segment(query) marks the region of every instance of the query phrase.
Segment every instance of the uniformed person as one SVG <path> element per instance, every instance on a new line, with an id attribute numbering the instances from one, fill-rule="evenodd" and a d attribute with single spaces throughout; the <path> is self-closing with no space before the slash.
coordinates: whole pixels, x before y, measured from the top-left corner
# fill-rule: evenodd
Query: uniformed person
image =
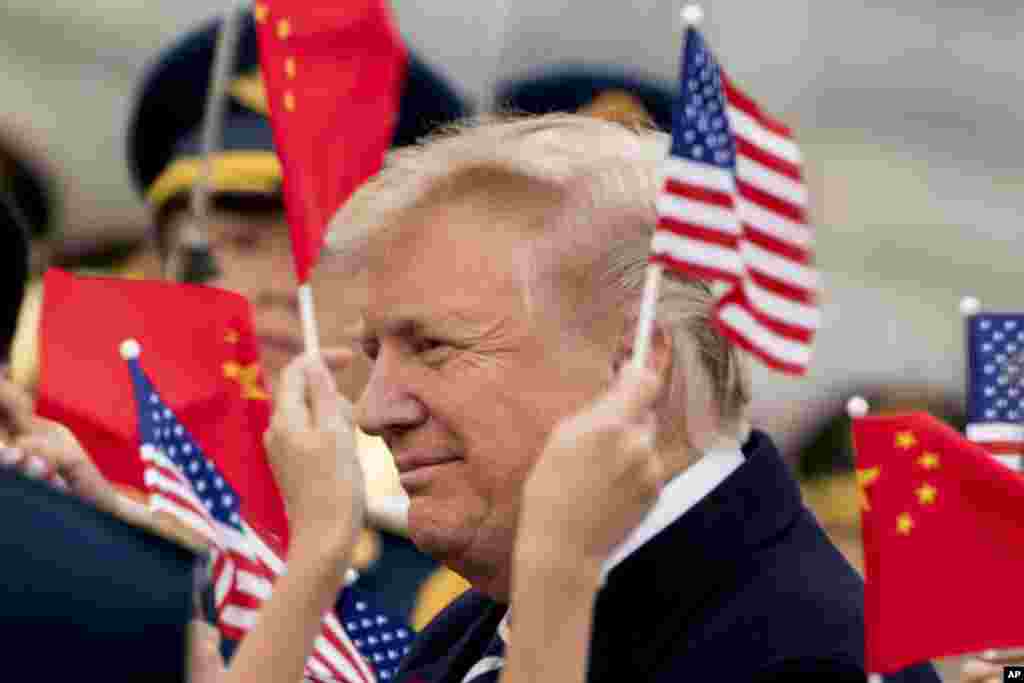
<path id="1" fill-rule="evenodd" d="M 496 99 L 500 107 L 508 111 L 532 114 L 544 114 L 557 112 L 584 113 L 632 126 L 654 127 L 671 132 L 674 95 L 669 87 L 619 67 L 554 67 L 549 69 L 541 69 L 521 80 L 505 82 L 499 86 Z"/>
<path id="2" fill-rule="evenodd" d="M 274 149 L 266 99 L 259 68 L 255 20 L 250 11 L 243 20 L 223 124 L 222 146 L 212 157 L 212 209 L 204 230 L 216 273 L 207 283 L 244 294 L 252 303 L 255 329 L 260 344 L 264 378 L 272 383 L 286 363 L 303 350 L 290 245 L 281 192 L 282 170 Z M 211 22 L 188 34 L 162 53 L 143 80 L 128 133 L 129 161 L 133 177 L 152 214 L 156 242 L 169 276 L 180 280 L 192 269 L 188 254 L 195 227 L 188 196 L 200 175 L 200 142 L 205 104 L 220 21 Z M 361 571 L 357 586 L 373 592 L 392 613 L 412 620 L 414 626 L 425 621 L 467 586 L 461 579 L 415 549 L 403 536 L 403 496 L 390 455 L 381 441 L 361 435 L 360 453 L 367 480 L 370 511 L 374 527 L 364 534 L 354 562 Z M 468 113 L 468 106 L 439 73 L 411 53 L 393 145 L 407 145 Z M 313 272 L 312 282 L 322 347 L 349 345 L 358 302 L 342 300 L 347 284 L 324 268 Z M 341 392 L 355 398 L 366 378 L 365 366 L 356 362 L 355 368 L 336 373 Z"/>

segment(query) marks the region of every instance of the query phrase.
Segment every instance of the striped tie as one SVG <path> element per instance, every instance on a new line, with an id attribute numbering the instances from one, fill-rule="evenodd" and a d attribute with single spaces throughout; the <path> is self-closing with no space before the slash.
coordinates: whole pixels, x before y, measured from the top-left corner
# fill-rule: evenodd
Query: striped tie
<path id="1" fill-rule="evenodd" d="M 500 632 L 495 634 L 480 660 L 470 669 L 462 680 L 462 683 L 497 683 L 500 672 L 504 664 L 504 656 L 505 644 Z"/>

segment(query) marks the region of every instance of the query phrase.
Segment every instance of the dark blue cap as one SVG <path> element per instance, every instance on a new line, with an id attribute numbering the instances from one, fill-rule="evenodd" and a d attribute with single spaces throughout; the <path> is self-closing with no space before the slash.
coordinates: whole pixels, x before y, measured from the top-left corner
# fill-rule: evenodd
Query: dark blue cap
<path id="1" fill-rule="evenodd" d="M 530 76 L 522 80 L 505 82 L 498 88 L 497 101 L 502 109 L 533 114 L 543 114 L 557 112 L 581 112 L 625 122 L 637 122 L 644 119 L 658 128 L 667 131 L 671 131 L 673 106 L 675 96 L 673 88 L 658 81 L 614 67 L 572 66 L 559 66 Z"/>
<path id="2" fill-rule="evenodd" d="M 130 125 L 128 136 L 129 165 L 137 188 L 157 210 L 173 197 L 189 190 L 200 150 L 201 128 L 220 23 L 219 18 L 189 33 L 163 53 L 145 77 Z M 264 103 L 260 101 L 259 58 L 255 19 L 250 11 L 243 19 L 234 68 L 235 79 L 225 117 L 221 150 L 234 158 L 228 171 L 214 174 L 214 191 L 277 194 L 281 174 L 273 150 L 271 128 Z M 410 58 L 393 145 L 409 145 L 437 128 L 470 114 L 470 108 L 444 77 L 412 53 Z"/>

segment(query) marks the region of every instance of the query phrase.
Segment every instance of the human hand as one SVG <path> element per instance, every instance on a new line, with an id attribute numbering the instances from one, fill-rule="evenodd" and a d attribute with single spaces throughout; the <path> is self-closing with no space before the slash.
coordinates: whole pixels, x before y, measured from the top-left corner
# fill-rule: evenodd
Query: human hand
<path id="1" fill-rule="evenodd" d="M 188 670 L 190 683 L 221 683 L 226 671 L 220 652 L 220 635 L 216 628 L 200 619 L 195 619 L 189 624 L 188 633 Z"/>
<path id="2" fill-rule="evenodd" d="M 5 379 L 0 379 L 0 436 L 8 446 L 0 455 L 0 463 L 14 467 L 30 477 L 49 480 L 60 488 L 65 488 L 94 505 L 111 512 L 117 511 L 117 495 L 112 485 L 104 478 L 71 431 L 61 424 L 33 415 L 30 397 L 19 386 Z"/>
<path id="3" fill-rule="evenodd" d="M 277 389 L 274 413 L 264 439 L 269 460 L 289 514 L 293 543 L 301 543 L 307 538 L 320 549 L 329 548 L 345 554 L 350 552 L 362 527 L 365 509 L 363 474 L 357 458 L 351 404 L 339 394 L 333 378 L 322 360 L 300 355 L 283 370 Z M 334 361 L 352 354 L 347 351 L 334 351 Z"/>
<path id="4" fill-rule="evenodd" d="M 1024 652 L 1018 650 L 1001 652 L 997 651 L 978 657 L 970 657 L 964 660 L 961 669 L 960 683 L 1000 683 L 1004 680 L 1003 673 L 1004 666 L 1011 665 L 1024 665 Z"/>
<path id="5" fill-rule="evenodd" d="M 660 380 L 650 372 L 627 365 L 608 392 L 580 412 L 561 421 L 552 432 L 544 450 L 526 482 L 517 545 L 518 560 L 530 562 L 559 561 L 598 569 L 612 550 L 639 523 L 658 495 L 664 480 L 664 466 L 654 447 L 655 423 L 652 409 L 660 388 Z"/>

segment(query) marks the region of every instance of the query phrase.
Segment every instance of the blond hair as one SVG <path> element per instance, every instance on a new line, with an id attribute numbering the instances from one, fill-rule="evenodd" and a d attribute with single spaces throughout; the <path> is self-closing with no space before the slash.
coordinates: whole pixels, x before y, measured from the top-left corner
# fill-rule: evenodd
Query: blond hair
<path id="1" fill-rule="evenodd" d="M 468 196 L 507 192 L 516 205 L 498 201 L 488 202 L 488 210 L 508 210 L 522 216 L 519 224 L 529 223 L 527 257 L 521 264 L 529 309 L 533 300 L 553 291 L 567 304 L 563 320 L 578 329 L 606 328 L 616 311 L 624 321 L 636 321 L 651 239 L 656 222 L 654 203 L 659 187 L 659 170 L 669 142 L 664 134 L 579 115 L 553 114 L 533 117 L 476 119 L 458 124 L 416 145 L 391 153 L 382 171 L 359 191 L 334 217 L 328 242 L 331 251 L 356 268 L 370 240 L 402 225 L 402 218 L 413 209 L 436 206 Z M 659 419 L 659 434 L 674 435 L 700 450 L 709 447 L 716 436 L 742 440 L 746 429 L 745 410 L 750 394 L 746 367 L 738 352 L 717 331 L 710 321 L 712 296 L 705 282 L 674 277 L 663 280 L 658 307 L 657 324 L 672 337 L 672 374 Z"/>

